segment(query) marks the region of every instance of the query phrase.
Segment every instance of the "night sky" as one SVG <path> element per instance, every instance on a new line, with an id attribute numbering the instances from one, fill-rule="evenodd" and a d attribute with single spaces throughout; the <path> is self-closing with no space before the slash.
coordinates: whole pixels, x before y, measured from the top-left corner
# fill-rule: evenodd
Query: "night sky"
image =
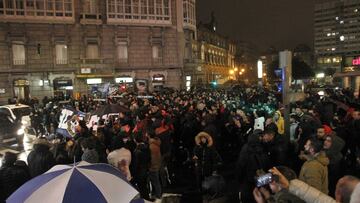
<path id="1" fill-rule="evenodd" d="M 313 13 L 315 2 L 320 2 L 317 0 L 232 0 L 197 0 L 197 22 L 209 23 L 211 12 L 214 11 L 218 24 L 218 32 L 235 40 L 247 41 L 254 43 L 259 49 L 259 51 L 263 51 L 272 46 L 278 49 L 293 49 L 297 44 L 304 43 L 313 49 Z"/>

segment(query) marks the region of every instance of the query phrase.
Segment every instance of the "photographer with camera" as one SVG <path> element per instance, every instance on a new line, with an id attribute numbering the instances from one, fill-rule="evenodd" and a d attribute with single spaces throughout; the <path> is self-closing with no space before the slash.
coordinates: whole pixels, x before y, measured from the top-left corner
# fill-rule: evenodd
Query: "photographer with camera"
<path id="1" fill-rule="evenodd" d="M 264 202 L 271 203 L 306 203 L 296 196 L 290 193 L 287 188 L 286 188 L 281 184 L 279 176 L 271 173 L 267 173 L 267 174 L 259 176 L 256 180 L 256 186 L 253 192 L 253 196 L 257 203 L 266 203 Z M 285 179 L 291 180 L 296 179 L 296 173 L 291 169 L 284 166 L 280 166 L 276 168 L 287 178 Z M 268 190 L 270 188 L 271 192 Z"/>

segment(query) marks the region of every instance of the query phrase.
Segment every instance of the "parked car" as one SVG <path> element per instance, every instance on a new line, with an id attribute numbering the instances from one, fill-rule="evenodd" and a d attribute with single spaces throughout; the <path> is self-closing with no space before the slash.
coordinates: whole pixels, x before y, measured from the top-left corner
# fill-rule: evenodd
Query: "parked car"
<path id="1" fill-rule="evenodd" d="M 29 134 L 31 126 L 31 120 L 30 116 L 31 112 L 31 107 L 26 105 L 17 104 L 15 105 L 8 105 L 0 106 L 0 122 L 2 127 L 0 129 L 0 144 L 4 144 L 16 141 L 18 145 L 22 145 L 24 136 Z"/>

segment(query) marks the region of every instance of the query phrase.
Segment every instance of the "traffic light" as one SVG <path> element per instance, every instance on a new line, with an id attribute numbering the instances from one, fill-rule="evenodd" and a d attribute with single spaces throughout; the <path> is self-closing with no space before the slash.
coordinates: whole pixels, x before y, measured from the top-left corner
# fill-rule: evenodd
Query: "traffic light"
<path id="1" fill-rule="evenodd" d="M 213 88 L 216 88 L 217 86 L 217 82 L 216 81 L 212 81 L 211 84 Z"/>

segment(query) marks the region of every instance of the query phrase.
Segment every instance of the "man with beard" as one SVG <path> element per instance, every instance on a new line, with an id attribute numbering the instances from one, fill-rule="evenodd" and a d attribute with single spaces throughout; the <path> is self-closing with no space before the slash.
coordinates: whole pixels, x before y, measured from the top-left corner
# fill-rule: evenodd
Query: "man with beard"
<path id="1" fill-rule="evenodd" d="M 306 156 L 307 161 L 303 165 L 300 172 L 299 179 L 312 186 L 316 188 L 325 194 L 328 194 L 328 168 L 329 160 L 326 156 L 324 152 L 322 151 L 323 147 L 323 143 L 316 138 L 308 139 L 304 147 L 305 151 L 304 152 Z"/>

